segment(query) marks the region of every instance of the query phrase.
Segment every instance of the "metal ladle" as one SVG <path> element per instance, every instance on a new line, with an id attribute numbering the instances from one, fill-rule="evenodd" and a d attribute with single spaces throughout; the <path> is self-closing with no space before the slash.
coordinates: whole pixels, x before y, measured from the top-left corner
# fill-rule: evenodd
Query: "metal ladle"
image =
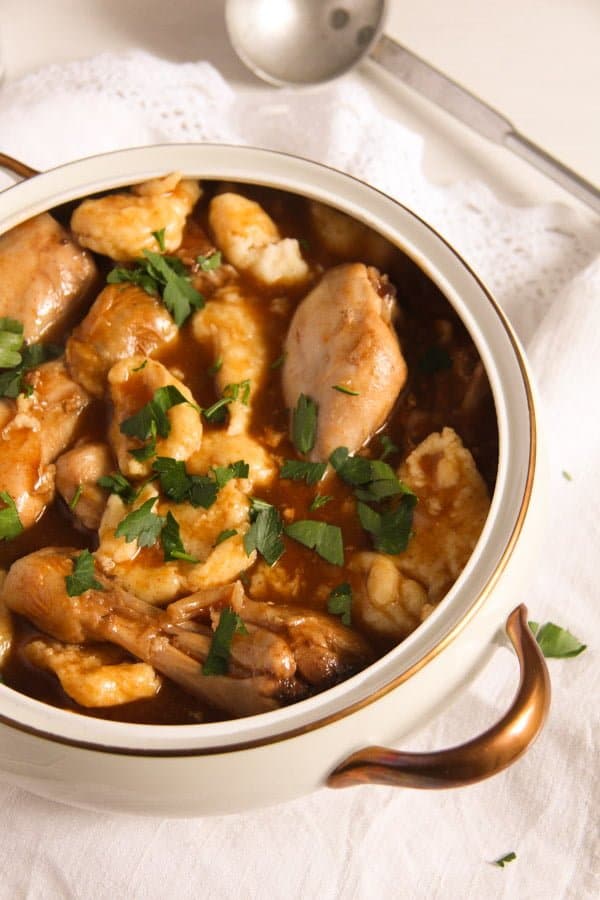
<path id="1" fill-rule="evenodd" d="M 326 82 L 350 70 L 367 55 L 407 85 L 483 136 L 517 154 L 600 214 L 600 190 L 521 134 L 510 121 L 483 101 L 382 32 L 387 6 L 386 0 L 227 0 L 225 10 L 226 23 L 232 45 L 241 60 L 261 79 L 279 86 L 300 86 Z"/>

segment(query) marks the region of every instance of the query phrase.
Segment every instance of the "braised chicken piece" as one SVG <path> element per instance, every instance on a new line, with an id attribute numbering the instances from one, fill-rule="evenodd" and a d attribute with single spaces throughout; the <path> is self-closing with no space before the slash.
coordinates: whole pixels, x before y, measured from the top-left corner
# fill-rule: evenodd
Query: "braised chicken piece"
<path id="1" fill-rule="evenodd" d="M 110 475 L 115 469 L 112 453 L 108 445 L 100 442 L 92 442 L 79 445 L 58 457 L 56 464 L 56 488 L 71 510 L 76 519 L 86 528 L 93 531 L 98 529 L 107 502 L 108 492 L 97 484 L 101 477 Z"/>
<path id="2" fill-rule="evenodd" d="M 108 375 L 110 394 L 113 406 L 113 414 L 109 432 L 109 439 L 122 473 L 128 477 L 137 478 L 148 477 L 152 468 L 152 458 L 156 456 L 185 461 L 200 447 L 202 436 L 202 423 L 199 410 L 189 389 L 160 363 L 140 355 L 134 355 L 113 365 Z M 167 421 L 162 434 L 159 429 L 154 435 L 137 431 L 135 436 L 124 432 L 123 423 L 155 399 L 157 390 L 175 389 L 175 396 L 166 395 L 164 415 Z M 141 459 L 131 454 L 131 450 L 140 450 L 147 440 L 155 441 L 155 452 Z"/>
<path id="3" fill-rule="evenodd" d="M 150 356 L 173 341 L 179 332 L 169 313 L 160 301 L 135 285 L 127 284 L 111 284 L 104 288 L 81 323 L 72 333 L 66 345 L 66 359 L 72 376 L 95 397 L 102 397 L 106 388 L 106 380 L 109 369 L 118 361 L 139 354 Z"/>
<path id="4" fill-rule="evenodd" d="M 154 179 L 132 187 L 130 192 L 116 193 L 100 198 L 84 200 L 75 210 L 71 219 L 71 228 L 79 244 L 116 261 L 130 261 L 142 256 L 144 250 L 158 251 L 162 249 L 155 234 L 161 233 L 164 250 L 170 254 L 180 246 L 186 220 L 201 195 L 201 190 L 197 181 L 192 179 L 182 179 L 180 173 L 174 173 L 163 178 Z"/>
<path id="5" fill-rule="evenodd" d="M 214 235 L 217 246 L 222 250 L 226 257 L 240 272 L 249 274 L 259 283 L 270 286 L 294 285 L 304 282 L 309 275 L 309 268 L 302 256 L 298 240 L 294 238 L 283 238 L 276 224 L 258 203 L 241 195 L 229 192 L 216 195 L 210 202 L 209 223 Z"/>
<path id="6" fill-rule="evenodd" d="M 126 654 L 111 645 L 98 645 L 91 647 L 63 644 L 56 641 L 37 639 L 28 643 L 24 650 L 25 656 L 32 665 L 56 673 L 64 692 L 82 706 L 90 708 L 109 707 L 152 697 L 157 693 L 160 687 L 160 680 L 152 667 L 146 663 L 123 661 Z"/>
<path id="7" fill-rule="evenodd" d="M 162 626 L 162 613 L 96 574 L 104 590 L 90 589 L 77 596 L 68 596 L 65 579 L 73 572 L 73 558 L 79 554 L 71 548 L 55 548 L 49 547 L 24 557 L 13 564 L 0 593 L 0 597 L 11 610 L 25 616 L 44 632 L 62 642 L 81 644 L 89 642 L 107 641 L 121 647 L 169 678 L 203 701 L 234 716 L 243 716 L 274 709 L 279 705 L 275 697 L 280 686 L 277 679 L 267 676 L 243 678 L 203 675 L 198 662 L 174 646 Z"/>
<path id="8" fill-rule="evenodd" d="M 44 213 L 29 220 L 0 236 L 0 317 L 9 317 L 23 322 L 25 341 L 35 342 L 57 332 L 66 322 L 72 322 L 91 292 L 97 280 L 97 270 L 92 256 L 78 245 L 51 215 Z"/>
<path id="9" fill-rule="evenodd" d="M 58 455 L 69 446 L 74 437 L 79 419 L 90 401 L 87 393 L 69 377 L 62 360 L 55 360 L 32 370 L 27 377 L 31 392 L 29 398 L 22 393 L 14 400 L 0 400 L 0 491 L 7 493 L 14 502 L 22 527 L 27 529 L 37 521 L 54 497 L 55 468 L 52 464 Z"/>
<path id="10" fill-rule="evenodd" d="M 413 519 L 413 535 L 404 552 L 394 556 L 387 556 L 377 553 L 359 553 L 352 560 L 349 568 L 362 575 L 361 588 L 356 598 L 356 612 L 369 629 L 399 640 L 411 632 L 436 606 L 460 574 L 474 549 L 488 513 L 490 502 L 487 488 L 475 465 L 472 456 L 452 429 L 446 427 L 442 432 L 429 435 L 408 457 L 399 470 L 398 475 L 418 496 Z"/>
<path id="11" fill-rule="evenodd" d="M 326 460 L 336 447 L 345 446 L 353 454 L 372 437 L 389 415 L 406 378 L 406 366 L 392 323 L 393 298 L 376 270 L 357 263 L 339 266 L 328 271 L 317 285 L 299 305 L 292 319 L 285 344 L 286 355 L 282 370 L 284 399 L 290 410 L 295 408 L 301 393 L 318 403 L 318 425 L 315 444 L 308 457 L 313 461 Z"/>

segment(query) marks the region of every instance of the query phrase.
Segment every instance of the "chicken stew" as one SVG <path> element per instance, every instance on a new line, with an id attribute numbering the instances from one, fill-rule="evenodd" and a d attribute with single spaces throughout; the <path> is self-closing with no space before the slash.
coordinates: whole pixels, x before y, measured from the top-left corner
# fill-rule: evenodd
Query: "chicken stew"
<path id="1" fill-rule="evenodd" d="M 498 440 L 493 401 L 484 368 L 466 329 L 436 286 L 401 252 L 365 226 L 324 205 L 273 189 L 183 179 L 176 173 L 35 217 L 0 237 L 0 664 L 4 683 L 37 699 L 87 715 L 154 724 L 187 724 L 256 714 L 308 697 L 358 672 L 410 634 L 440 603 L 470 557 L 485 521 L 496 474 Z"/>

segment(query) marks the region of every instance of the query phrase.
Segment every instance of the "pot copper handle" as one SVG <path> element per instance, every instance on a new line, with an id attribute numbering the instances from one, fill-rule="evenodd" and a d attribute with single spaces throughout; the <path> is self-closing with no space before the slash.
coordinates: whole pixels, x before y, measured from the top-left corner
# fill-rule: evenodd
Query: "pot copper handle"
<path id="1" fill-rule="evenodd" d="M 6 154 L 0 153 L 0 167 L 8 170 L 19 177 L 28 178 L 39 173 L 37 170 L 21 162 Z"/>
<path id="2" fill-rule="evenodd" d="M 458 787 L 477 782 L 498 773 L 518 759 L 536 739 L 544 723 L 550 702 L 550 682 L 544 658 L 528 625 L 526 606 L 520 605 L 510 615 L 507 621 L 506 630 L 516 652 L 520 666 L 520 682 L 515 698 L 508 712 L 491 728 L 479 736 L 463 744 L 444 750 L 428 753 L 403 752 L 376 746 L 368 747 L 351 755 L 332 772 L 327 781 L 328 786 L 337 788 L 363 784 L 382 784 L 427 789 Z"/>

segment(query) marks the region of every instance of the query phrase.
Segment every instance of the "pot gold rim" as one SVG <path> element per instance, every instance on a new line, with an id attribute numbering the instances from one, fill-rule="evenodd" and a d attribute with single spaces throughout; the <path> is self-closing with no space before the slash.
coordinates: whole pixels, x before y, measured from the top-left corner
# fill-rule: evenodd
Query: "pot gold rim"
<path id="1" fill-rule="evenodd" d="M 516 336 L 506 316 L 486 286 L 472 268 L 446 239 L 434 228 L 406 205 L 361 179 L 328 165 L 293 154 L 245 145 L 211 144 L 217 146 L 253 150 L 287 157 L 328 170 L 358 183 L 387 199 L 418 221 L 446 247 L 475 281 L 493 308 L 510 341 L 521 375 L 526 396 L 529 419 L 529 451 L 527 475 L 520 507 L 511 533 L 501 556 L 486 583 L 459 621 L 433 647 L 401 673 L 367 696 L 331 713 L 310 722 L 273 735 L 211 747 L 162 750 L 115 746 L 61 736 L 14 720 L 0 713 L 0 723 L 27 734 L 55 743 L 89 751 L 125 756 L 150 757 L 197 757 L 238 752 L 288 740 L 334 723 L 370 705 L 399 686 L 423 668 L 453 642 L 473 618 L 496 585 L 512 554 L 523 525 L 530 503 L 535 473 L 537 445 L 537 428 L 532 388 L 524 358 Z M 0 165 L 25 178 L 44 174 L 5 154 L 0 153 Z M 432 270 L 423 259 L 414 259 L 405 248 L 399 247 L 402 252 L 410 256 L 427 277 L 437 283 Z M 261 180 L 260 185 L 282 189 L 281 185 Z M 149 148 L 127 148 L 132 151 Z"/>

